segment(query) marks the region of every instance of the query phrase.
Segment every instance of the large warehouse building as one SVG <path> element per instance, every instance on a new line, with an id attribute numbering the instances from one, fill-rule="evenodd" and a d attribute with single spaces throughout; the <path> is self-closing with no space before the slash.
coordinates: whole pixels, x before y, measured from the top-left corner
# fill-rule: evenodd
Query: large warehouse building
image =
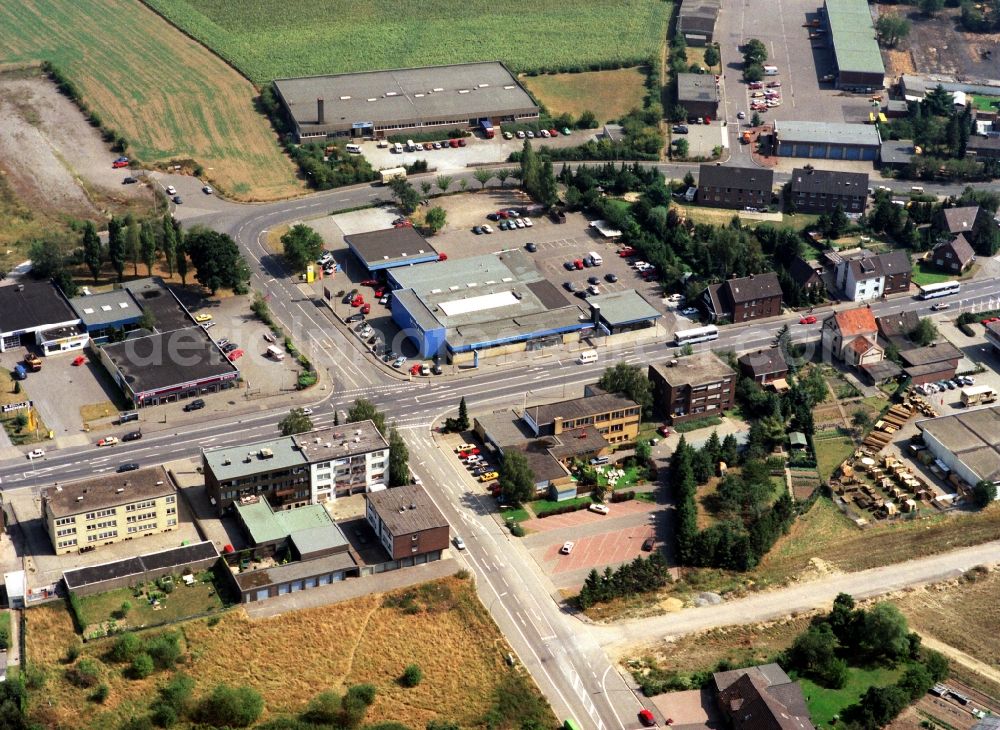
<path id="1" fill-rule="evenodd" d="M 778 156 L 821 159 L 874 160 L 878 158 L 881 146 L 880 136 L 875 125 L 826 122 L 788 121 L 775 121 L 774 126 L 775 143 Z"/>
<path id="2" fill-rule="evenodd" d="M 389 280 L 395 290 L 391 305 L 394 322 L 416 343 L 422 357 L 440 357 L 451 362 L 474 362 L 480 357 L 536 349 L 578 339 L 580 331 L 593 328 L 594 323 L 553 284 L 542 276 L 523 252 L 517 250 L 425 265 L 392 269 L 388 271 Z"/>
<path id="3" fill-rule="evenodd" d="M 1000 482 L 1000 406 L 976 409 L 954 415 L 935 418 L 916 422 L 925 443 L 935 458 L 937 467 L 943 472 L 953 473 L 968 485 L 973 486 L 982 480 L 988 480 L 996 483 Z"/>
<path id="4" fill-rule="evenodd" d="M 499 61 L 274 80 L 274 86 L 278 97 L 292 120 L 298 140 L 331 136 L 382 137 L 424 127 L 476 127 L 484 118 L 495 124 L 539 118 L 539 108 L 509 70 Z"/>
<path id="5" fill-rule="evenodd" d="M 832 42 L 837 70 L 837 86 L 842 89 L 860 91 L 880 91 L 885 85 L 885 70 L 875 32 L 870 8 L 867 0 L 825 0 L 824 4 Z"/>

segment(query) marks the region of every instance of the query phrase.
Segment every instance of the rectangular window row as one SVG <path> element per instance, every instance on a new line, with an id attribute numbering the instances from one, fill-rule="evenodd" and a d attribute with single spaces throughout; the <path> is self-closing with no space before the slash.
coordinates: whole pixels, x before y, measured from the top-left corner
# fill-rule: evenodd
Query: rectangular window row
<path id="1" fill-rule="evenodd" d="M 146 500 L 148 501 L 139 502 L 127 505 L 126 508 L 126 512 L 132 512 L 153 507 L 155 504 L 155 500 Z"/>
<path id="2" fill-rule="evenodd" d="M 109 539 L 117 537 L 117 530 L 112 530 L 101 533 L 88 535 L 88 542 L 97 542 L 97 541 Z"/>
<path id="3" fill-rule="evenodd" d="M 98 519 L 103 517 L 112 516 L 115 514 L 116 510 L 112 508 L 113 509 L 106 509 L 93 512 L 87 513 L 85 517 L 87 521 Z"/>

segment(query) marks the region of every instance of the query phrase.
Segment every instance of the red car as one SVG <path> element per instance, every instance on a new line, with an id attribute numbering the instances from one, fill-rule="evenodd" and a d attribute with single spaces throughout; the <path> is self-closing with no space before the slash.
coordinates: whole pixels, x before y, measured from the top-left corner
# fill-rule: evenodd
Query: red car
<path id="1" fill-rule="evenodd" d="M 986 325 L 990 323 L 1000 321 L 1000 318 L 996 317 L 991 317 L 981 320 L 982 325 Z"/>
<path id="2" fill-rule="evenodd" d="M 638 714 L 638 718 L 642 725 L 646 727 L 653 727 L 656 725 L 656 721 L 651 711 L 647 709 L 642 709 Z"/>
<path id="3" fill-rule="evenodd" d="M 367 279 L 361 281 L 361 285 L 364 286 L 374 287 L 378 285 L 378 281 L 374 279 Z"/>
<path id="4" fill-rule="evenodd" d="M 411 375 L 420 375 L 421 370 L 421 366 L 419 363 L 412 366 L 409 371 Z"/>
<path id="5" fill-rule="evenodd" d="M 353 298 L 351 302 L 351 306 L 356 308 L 360 307 L 364 304 L 364 300 L 362 295 L 358 294 Z"/>
<path id="6" fill-rule="evenodd" d="M 621 249 L 618 253 L 619 257 L 625 258 L 630 256 L 635 255 L 636 251 L 633 247 L 628 247 Z"/>
<path id="7" fill-rule="evenodd" d="M 441 261 L 446 261 L 448 258 L 447 254 L 442 252 L 443 253 L 439 253 L 439 257 L 438 260 Z"/>
<path id="8" fill-rule="evenodd" d="M 114 169 L 126 168 L 129 164 L 128 160 L 122 161 L 124 160 L 115 160 L 112 165 Z"/>
<path id="9" fill-rule="evenodd" d="M 575 269 L 580 270 L 584 269 L 583 261 L 580 259 L 578 259 L 573 262 Z"/>
<path id="10" fill-rule="evenodd" d="M 375 289 L 374 293 L 374 297 L 377 299 L 381 298 L 385 293 L 384 287 L 380 287 Z"/>
<path id="11" fill-rule="evenodd" d="M 452 139 L 448 141 L 451 148 L 458 148 L 459 146 L 459 140 L 457 139 Z"/>
<path id="12" fill-rule="evenodd" d="M 243 349 L 236 349 L 229 353 L 227 357 L 231 361 L 235 361 L 241 357 L 245 354 Z"/>
<path id="13" fill-rule="evenodd" d="M 666 425 L 662 425 L 657 428 L 657 432 L 664 437 L 668 437 L 671 432 Z"/>
<path id="14" fill-rule="evenodd" d="M 808 325 L 817 323 L 817 318 L 811 314 L 800 319 L 799 324 L 804 325 Z"/>
<path id="15" fill-rule="evenodd" d="M 365 315 L 369 314 L 371 310 L 371 304 L 369 303 L 365 303 L 361 308 L 361 313 Z"/>
<path id="16" fill-rule="evenodd" d="M 554 128 L 549 130 L 549 133 L 551 137 L 558 137 L 559 135 L 558 131 Z"/>
<path id="17" fill-rule="evenodd" d="M 458 141 L 458 146 L 460 147 L 464 147 L 466 146 L 466 142 L 464 138 L 459 138 Z"/>

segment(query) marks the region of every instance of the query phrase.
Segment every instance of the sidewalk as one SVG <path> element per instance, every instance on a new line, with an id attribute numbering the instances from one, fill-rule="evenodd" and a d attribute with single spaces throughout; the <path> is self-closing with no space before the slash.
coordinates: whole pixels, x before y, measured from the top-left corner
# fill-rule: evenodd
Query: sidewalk
<path id="1" fill-rule="evenodd" d="M 348 579 L 338 583 L 267 599 L 263 601 L 243 604 L 248 617 L 255 620 L 268 618 L 288 612 L 328 605 L 370 594 L 387 592 L 452 575 L 464 568 L 463 564 L 453 558 L 444 558 L 434 562 L 374 575 Z"/>

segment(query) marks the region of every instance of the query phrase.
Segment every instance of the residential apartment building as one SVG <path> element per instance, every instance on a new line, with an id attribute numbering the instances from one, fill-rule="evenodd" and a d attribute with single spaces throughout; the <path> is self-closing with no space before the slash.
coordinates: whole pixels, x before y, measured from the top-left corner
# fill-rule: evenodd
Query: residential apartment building
<path id="1" fill-rule="evenodd" d="M 206 489 L 214 506 L 221 513 L 242 497 L 249 496 L 265 497 L 274 509 L 286 509 L 329 501 L 339 496 L 385 488 L 388 468 L 388 444 L 370 420 L 244 445 L 203 450 L 202 458 Z"/>
<path id="2" fill-rule="evenodd" d="M 449 524 L 420 485 L 407 485 L 391 489 L 366 494 L 366 520 L 374 531 L 380 543 L 398 567 L 428 562 L 439 559 L 449 543 Z"/>
<path id="3" fill-rule="evenodd" d="M 567 431 L 585 428 L 593 428 L 612 444 L 633 442 L 638 434 L 642 408 L 629 398 L 611 393 L 600 392 L 596 394 L 542 406 L 532 406 L 525 409 L 522 419 L 536 436 L 557 436 Z"/>
<path id="4" fill-rule="evenodd" d="M 57 555 L 90 550 L 101 546 L 152 534 L 175 530 L 178 524 L 177 497 L 176 490 L 163 467 L 158 466 L 117 474 L 110 474 L 47 488 L 42 495 L 42 514 L 46 530 Z"/>
<path id="5" fill-rule="evenodd" d="M 293 441 L 309 464 L 311 492 L 310 501 L 315 504 L 356 493 L 383 489 L 387 487 L 389 445 L 371 420 L 342 426 L 320 429 L 293 436 Z"/>
<path id="6" fill-rule="evenodd" d="M 790 199 L 796 211 L 808 213 L 833 213 L 839 205 L 846 214 L 860 214 L 864 212 L 867 202 L 869 177 L 867 173 L 795 168 L 790 181 Z"/>
<path id="7" fill-rule="evenodd" d="M 896 250 L 876 255 L 865 252 L 849 257 L 835 256 L 835 282 L 849 300 L 858 302 L 865 301 L 897 293 L 905 293 L 910 289 L 912 268 L 907 252 L 900 250 Z"/>
<path id="8" fill-rule="evenodd" d="M 747 277 L 730 279 L 720 284 L 709 285 L 704 294 L 704 303 L 711 320 L 727 319 L 731 322 L 737 323 L 781 314 L 782 292 L 777 274 L 772 271 Z"/>
<path id="9" fill-rule="evenodd" d="M 739 209 L 750 208 L 767 208 L 771 201 L 773 185 L 773 170 L 769 168 L 725 166 L 713 164 L 701 164 L 699 173 L 697 199 L 699 204 L 710 206 Z"/>
<path id="10" fill-rule="evenodd" d="M 673 424 L 719 414 L 723 411 L 733 407 L 737 373 L 713 352 L 704 352 L 649 366 L 648 374 L 652 387 L 655 412 Z"/>

